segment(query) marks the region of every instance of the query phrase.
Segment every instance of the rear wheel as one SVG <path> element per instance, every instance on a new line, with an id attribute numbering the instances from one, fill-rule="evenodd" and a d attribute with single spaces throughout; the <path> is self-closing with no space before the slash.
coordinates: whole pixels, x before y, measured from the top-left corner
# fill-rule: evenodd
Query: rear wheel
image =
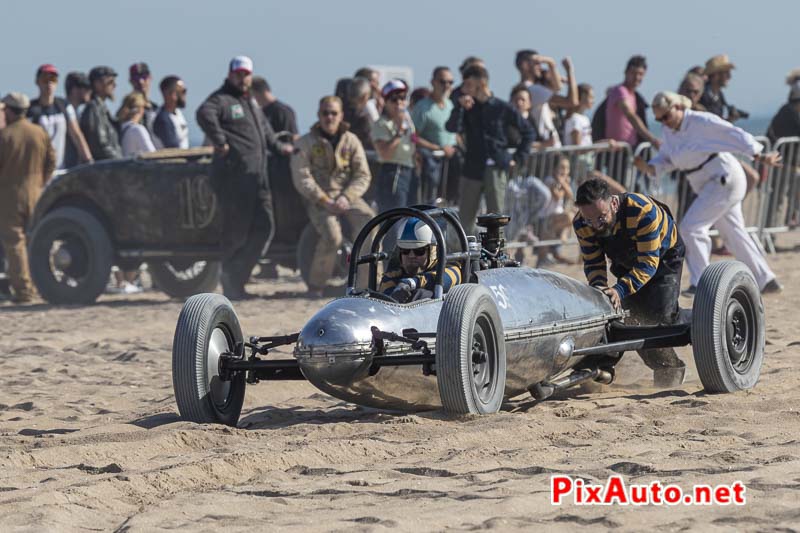
<path id="1" fill-rule="evenodd" d="M 221 355 L 234 353 L 236 344 L 242 342 L 243 338 L 239 322 L 231 304 L 224 296 L 217 294 L 198 294 L 189 298 L 184 305 L 178 320 L 174 336 L 172 356 L 173 388 L 180 415 L 187 420 L 200 423 L 220 423 L 236 427 L 240 414 L 246 386 L 244 372 L 239 372 L 228 380 L 221 378 L 219 371 L 219 363 Z"/>
<path id="2" fill-rule="evenodd" d="M 490 291 L 482 285 L 465 284 L 453 287 L 446 295 L 437 327 L 436 364 L 437 381 L 443 407 L 448 413 L 463 414 L 487 414 L 499 411 L 504 396 L 506 375 L 506 356 L 503 329 L 498 310 Z"/>
<path id="3" fill-rule="evenodd" d="M 54 210 L 46 215 L 34 228 L 29 245 L 29 264 L 32 278 L 41 296 L 52 304 L 88 304 L 94 302 L 106 287 L 113 260 L 113 250 L 110 238 L 103 224 L 92 214 L 82 209 L 71 207 L 62 207 Z"/>
<path id="4" fill-rule="evenodd" d="M 753 388 L 760 376 L 765 344 L 765 329 L 764 310 L 759 289 L 751 272 L 744 264 L 736 261 L 724 261 L 710 265 L 704 272 L 698 284 L 693 304 L 691 333 L 694 357 L 698 373 L 705 390 L 713 393 L 732 392 Z"/>
<path id="5" fill-rule="evenodd" d="M 195 294 L 215 291 L 221 271 L 220 263 L 215 261 L 184 261 L 170 260 L 160 262 L 148 263 L 148 270 L 151 275 L 156 286 L 170 296 L 174 298 L 187 298 Z"/>

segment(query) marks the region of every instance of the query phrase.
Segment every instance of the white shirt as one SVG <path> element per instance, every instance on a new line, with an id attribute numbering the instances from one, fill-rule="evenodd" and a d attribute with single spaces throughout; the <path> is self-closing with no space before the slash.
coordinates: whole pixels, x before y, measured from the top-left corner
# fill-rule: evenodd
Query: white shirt
<path id="1" fill-rule="evenodd" d="M 526 85 L 530 94 L 532 107 L 531 112 L 536 122 L 539 136 L 543 140 L 555 139 L 554 147 L 561 147 L 561 142 L 553 121 L 553 113 L 548 103 L 554 93 L 548 88 L 542 85 L 526 82 Z"/>
<path id="2" fill-rule="evenodd" d="M 373 123 L 377 122 L 380 118 L 380 112 L 378 111 L 377 104 L 376 100 L 374 98 L 370 98 L 367 103 L 365 108 L 370 118 Z"/>
<path id="3" fill-rule="evenodd" d="M 588 146 L 592 144 L 592 131 L 590 119 L 585 115 L 575 112 L 566 120 L 564 126 L 565 144 L 570 145 L 572 144 L 572 131 L 578 131 L 580 140 L 577 146 Z"/>
<path id="4" fill-rule="evenodd" d="M 129 121 L 123 124 L 121 128 L 122 135 L 121 144 L 123 156 L 128 157 L 134 156 L 143 153 L 157 151 L 146 128 L 140 124 Z"/>
<path id="5" fill-rule="evenodd" d="M 726 171 L 723 167 L 735 161 L 731 152 L 752 156 L 761 153 L 764 148 L 752 135 L 711 113 L 686 110 L 681 125 L 677 131 L 665 126 L 662 130 L 662 144 L 656 156 L 648 162 L 654 166 L 658 176 L 677 170 L 689 170 L 702 165 L 715 152 L 721 156 L 705 164 L 703 168 L 686 176 L 693 186 Z"/>

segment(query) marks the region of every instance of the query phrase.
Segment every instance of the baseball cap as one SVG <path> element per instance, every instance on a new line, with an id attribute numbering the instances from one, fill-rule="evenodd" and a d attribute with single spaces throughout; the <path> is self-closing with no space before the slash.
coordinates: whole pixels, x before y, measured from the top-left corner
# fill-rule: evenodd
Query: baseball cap
<path id="1" fill-rule="evenodd" d="M 58 76 L 59 72 L 55 66 L 51 64 L 42 64 L 37 70 L 36 76 L 38 77 L 42 74 L 46 73 L 53 74 Z"/>
<path id="2" fill-rule="evenodd" d="M 230 61 L 229 68 L 229 72 L 244 71 L 248 73 L 253 73 L 253 63 L 252 59 L 247 56 L 240 55 L 242 56 L 236 56 Z"/>
<path id="3" fill-rule="evenodd" d="M 406 92 L 408 91 L 408 87 L 405 82 L 399 79 L 391 79 L 384 85 L 381 91 L 381 95 L 386 98 L 395 93 Z"/>
<path id="4" fill-rule="evenodd" d="M 90 70 L 89 75 L 89 79 L 91 83 L 106 76 L 111 76 L 116 77 L 117 73 L 111 67 L 107 66 L 96 66 Z"/>
<path id="5" fill-rule="evenodd" d="M 138 62 L 131 65 L 129 69 L 129 74 L 130 78 L 143 78 L 150 77 L 151 73 L 148 64 L 144 62 Z"/>
<path id="6" fill-rule="evenodd" d="M 85 73 L 76 71 L 68 73 L 65 79 L 65 86 L 67 93 L 74 87 L 78 87 L 88 89 L 92 87 Z"/>
<path id="7" fill-rule="evenodd" d="M 30 107 L 30 103 L 29 99 L 25 94 L 17 92 L 9 92 L 1 101 L 8 107 L 13 109 L 22 111 L 26 110 Z"/>

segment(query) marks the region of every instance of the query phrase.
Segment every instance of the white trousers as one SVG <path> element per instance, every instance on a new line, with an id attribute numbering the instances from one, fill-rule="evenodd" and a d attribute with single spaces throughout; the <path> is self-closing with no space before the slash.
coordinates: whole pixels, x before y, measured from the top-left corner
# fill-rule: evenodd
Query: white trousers
<path id="1" fill-rule="evenodd" d="M 719 175 L 706 181 L 697 192 L 697 196 L 678 227 L 686 248 L 686 262 L 690 275 L 690 284 L 696 287 L 703 272 L 710 262 L 712 243 L 708 233 L 712 225 L 716 227 L 726 246 L 736 259 L 747 265 L 753 273 L 759 288 L 763 289 L 765 285 L 775 277 L 760 250 L 746 231 L 742 209 L 742 201 L 746 193 L 746 177 L 740 164 L 734 160 L 726 159 L 721 166 L 727 174 L 723 185 Z"/>

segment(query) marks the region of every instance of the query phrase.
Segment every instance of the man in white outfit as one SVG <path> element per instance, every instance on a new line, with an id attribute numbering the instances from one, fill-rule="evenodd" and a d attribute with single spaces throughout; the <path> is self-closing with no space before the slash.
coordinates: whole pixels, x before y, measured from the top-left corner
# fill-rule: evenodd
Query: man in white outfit
<path id="1" fill-rule="evenodd" d="M 782 288 L 761 252 L 745 229 L 741 203 L 746 193 L 747 184 L 744 169 L 733 153 L 739 153 L 772 166 L 780 165 L 780 155 L 776 152 L 762 154 L 764 147 L 750 134 L 711 113 L 692 111 L 690 99 L 670 92 L 661 92 L 655 96 L 652 105 L 655 118 L 665 126 L 662 130 L 663 141 L 657 155 L 647 163 L 639 158 L 634 162 L 638 169 L 650 175 L 663 175 L 678 169 L 683 171 L 697 197 L 678 226 L 686 247 L 686 262 L 690 275 L 690 288 L 687 292 L 692 295 L 705 268 L 710 264 L 711 240 L 708 233 L 712 224 L 716 227 L 728 248 L 736 258 L 746 264 L 753 273 L 762 293 L 779 292 Z"/>

